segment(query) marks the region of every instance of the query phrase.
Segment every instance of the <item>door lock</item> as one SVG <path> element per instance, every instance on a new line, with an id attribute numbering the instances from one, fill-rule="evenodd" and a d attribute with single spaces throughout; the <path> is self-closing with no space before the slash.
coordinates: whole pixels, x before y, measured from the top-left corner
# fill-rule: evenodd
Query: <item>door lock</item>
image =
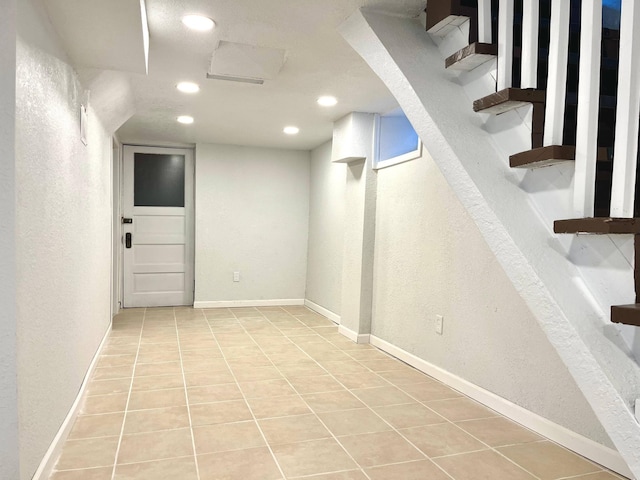
<path id="1" fill-rule="evenodd" d="M 133 219 L 131 218 L 122 217 L 122 223 L 125 224 L 131 224 L 133 223 Z"/>
<path id="2" fill-rule="evenodd" d="M 130 233 L 126 233 L 125 236 L 125 247 L 128 249 L 130 249 L 132 245 L 132 234 Z"/>

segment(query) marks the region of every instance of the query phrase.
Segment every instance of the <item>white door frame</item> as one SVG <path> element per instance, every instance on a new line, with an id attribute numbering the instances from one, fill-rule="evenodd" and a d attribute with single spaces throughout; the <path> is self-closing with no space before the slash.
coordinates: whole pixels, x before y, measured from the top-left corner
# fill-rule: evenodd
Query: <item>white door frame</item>
<path id="1" fill-rule="evenodd" d="M 193 148 L 183 147 L 145 146 L 123 144 L 121 158 L 121 220 L 125 215 L 129 204 L 133 206 L 133 189 L 128 187 L 125 182 L 133 181 L 133 174 L 127 170 L 133 168 L 133 163 L 126 161 L 128 155 L 136 153 L 163 154 L 177 154 L 185 156 L 185 224 L 187 241 L 185 243 L 185 264 L 187 268 L 185 275 L 185 291 L 191 291 L 188 304 L 193 304 L 193 298 L 195 287 L 195 267 L 194 263 L 195 241 L 195 152 Z M 126 309 L 125 291 L 125 280 L 127 273 L 124 244 L 126 232 L 132 232 L 129 224 L 125 225 L 121 224 L 121 249 L 122 253 L 121 260 L 121 305 Z M 137 209 L 154 208 L 156 207 L 135 207 Z"/>

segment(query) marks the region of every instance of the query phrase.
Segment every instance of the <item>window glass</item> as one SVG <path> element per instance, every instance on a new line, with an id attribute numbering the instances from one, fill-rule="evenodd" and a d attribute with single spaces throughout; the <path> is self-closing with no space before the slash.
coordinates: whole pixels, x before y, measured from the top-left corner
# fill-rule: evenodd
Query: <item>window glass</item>
<path id="1" fill-rule="evenodd" d="M 413 159 L 418 158 L 421 154 L 421 144 L 418 135 L 407 118 L 401 110 L 399 110 L 387 115 L 379 117 L 376 138 L 376 168 L 381 168 Z"/>
<path id="2" fill-rule="evenodd" d="M 185 159 L 184 155 L 134 153 L 134 206 L 174 207 L 184 207 L 185 199 Z"/>

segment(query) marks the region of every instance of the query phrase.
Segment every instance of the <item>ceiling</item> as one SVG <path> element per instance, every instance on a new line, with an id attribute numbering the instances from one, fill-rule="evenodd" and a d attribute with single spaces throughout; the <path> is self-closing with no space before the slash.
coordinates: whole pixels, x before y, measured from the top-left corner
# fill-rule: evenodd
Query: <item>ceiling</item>
<path id="1" fill-rule="evenodd" d="M 365 7 L 402 15 L 417 16 L 424 8 L 424 0 L 146 0 L 149 35 L 148 74 L 144 73 L 145 65 L 140 63 L 143 35 L 139 26 L 133 30 L 115 14 L 110 17 L 103 11 L 106 3 L 118 11 L 137 5 L 137 0 L 45 0 L 52 20 L 79 72 L 98 68 L 127 71 L 136 112 L 116 133 L 124 143 L 169 144 L 219 143 L 297 149 L 312 149 L 331 138 L 333 122 L 351 111 L 385 113 L 397 107 L 396 102 L 383 84 L 338 33 L 337 27 L 358 8 Z M 285 50 L 285 63 L 278 74 L 260 86 L 206 78 L 212 55 L 220 41 Z M 198 32 L 187 29 L 181 22 L 182 15 L 199 13 L 214 19 L 217 25 L 212 32 Z M 191 95 L 180 93 L 174 88 L 180 80 L 199 83 L 201 92 Z M 338 97 L 339 105 L 329 108 L 317 106 L 316 99 L 323 94 Z M 102 33 L 92 44 L 86 32 L 93 29 L 110 31 L 114 42 L 105 42 Z M 176 123 L 177 115 L 192 115 L 196 120 L 191 126 Z M 281 129 L 288 125 L 299 126 L 300 134 L 293 136 L 284 135 Z M 63 12 L 73 2 L 80 2 L 83 7 Z M 114 50 L 120 63 L 114 61 Z"/>

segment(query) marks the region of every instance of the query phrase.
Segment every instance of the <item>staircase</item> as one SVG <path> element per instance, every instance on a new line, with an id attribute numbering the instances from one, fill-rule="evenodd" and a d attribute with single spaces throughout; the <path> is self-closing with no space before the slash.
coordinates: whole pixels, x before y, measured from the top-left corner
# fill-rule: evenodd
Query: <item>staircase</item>
<path id="1" fill-rule="evenodd" d="M 426 12 L 426 27 L 437 48 L 418 29 L 417 22 L 363 10 L 348 19 L 340 29 L 343 36 L 381 78 L 399 102 L 451 186 L 480 229 L 503 268 L 530 307 L 626 463 L 617 471 L 640 478 L 640 426 L 633 413 L 634 402 L 640 397 L 640 368 L 633 356 L 640 352 L 629 344 L 640 321 L 640 273 L 632 267 L 639 251 L 640 221 L 635 187 L 640 99 L 640 51 L 634 49 L 640 38 L 640 8 L 627 0 L 619 29 L 598 27 L 602 24 L 602 3 L 594 0 L 524 0 L 429 0 Z M 604 259 L 616 268 L 598 269 L 598 259 Z"/>

